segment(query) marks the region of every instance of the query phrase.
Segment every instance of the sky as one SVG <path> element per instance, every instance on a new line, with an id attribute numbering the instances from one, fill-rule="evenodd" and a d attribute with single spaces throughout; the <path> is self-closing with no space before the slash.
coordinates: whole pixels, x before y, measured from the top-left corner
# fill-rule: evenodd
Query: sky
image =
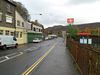
<path id="1" fill-rule="evenodd" d="M 74 18 L 75 22 L 74 20 L 74 24 L 92 23 L 93 22 L 100 22 L 100 9 L 99 11 L 100 5 L 100 0 L 14 0 L 20 2 L 28 9 L 29 13 L 31 16 L 31 20 L 37 20 L 42 24 L 43 24 L 45 28 L 50 27 L 56 25 L 68 25 L 67 20 L 67 18 Z M 41 14 L 43 15 L 38 15 Z"/>

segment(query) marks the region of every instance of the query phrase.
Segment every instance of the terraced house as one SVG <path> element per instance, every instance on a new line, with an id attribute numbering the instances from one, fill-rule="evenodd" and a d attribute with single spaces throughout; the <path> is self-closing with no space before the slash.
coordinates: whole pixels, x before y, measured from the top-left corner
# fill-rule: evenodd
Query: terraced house
<path id="1" fill-rule="evenodd" d="M 30 22 L 26 22 L 25 26 L 26 24 L 25 28 L 26 26 L 27 32 L 27 42 L 29 43 L 33 42 L 33 38 L 34 34 L 33 36 L 34 31 L 32 29 L 32 23 Z"/>
<path id="2" fill-rule="evenodd" d="M 11 2 L 13 1 L 7 0 L 0 0 L 0 35 L 13 35 L 14 37 L 15 27 L 15 11 L 16 5 Z"/>
<path id="3" fill-rule="evenodd" d="M 40 24 L 36 19 L 35 22 L 32 23 L 33 28 L 32 26 L 34 33 L 34 38 L 33 36 L 34 39 L 38 38 L 39 39 L 43 39 L 43 26 L 44 25 Z"/>
<path id="4" fill-rule="evenodd" d="M 26 26 L 26 22 L 17 10 L 15 12 L 16 18 L 15 16 L 16 20 L 16 31 L 15 29 L 16 33 L 17 43 L 19 44 L 23 44 L 27 43 L 27 37 Z"/>
<path id="5" fill-rule="evenodd" d="M 43 40 L 43 29 L 44 29 L 43 25 L 41 25 L 36 19 L 35 22 L 31 22 L 31 31 L 28 31 L 27 36 L 27 37 L 28 42 L 33 42 L 33 40 L 38 39 Z"/>

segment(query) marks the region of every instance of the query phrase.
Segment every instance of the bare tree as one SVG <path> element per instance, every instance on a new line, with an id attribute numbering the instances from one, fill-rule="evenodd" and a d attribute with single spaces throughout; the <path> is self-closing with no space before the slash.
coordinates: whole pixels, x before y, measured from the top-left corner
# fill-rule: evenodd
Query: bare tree
<path id="1" fill-rule="evenodd" d="M 14 1 L 14 2 L 16 5 L 16 9 L 25 20 L 30 21 L 30 15 L 28 11 L 22 3 Z"/>

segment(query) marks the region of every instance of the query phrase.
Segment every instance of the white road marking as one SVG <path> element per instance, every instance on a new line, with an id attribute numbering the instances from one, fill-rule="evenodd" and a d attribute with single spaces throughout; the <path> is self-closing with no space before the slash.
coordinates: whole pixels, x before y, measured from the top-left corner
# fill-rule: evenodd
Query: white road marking
<path id="1" fill-rule="evenodd" d="M 10 57 L 9 59 L 12 59 L 19 56 L 23 54 L 23 52 L 20 52 L 20 54 Z"/>
<path id="2" fill-rule="evenodd" d="M 19 54 L 16 53 L 18 52 L 10 54 L 9 54 L 5 56 L 0 57 L 0 59 L 4 58 L 4 59 L 0 61 L 0 63 L 2 63 L 6 61 L 17 57 L 22 55 L 23 53 L 24 52 L 19 52 Z M 26 51 L 32 51 L 38 48 L 36 47 L 35 46 L 34 49 L 30 49 L 30 48 L 23 50 Z M 32 47 L 30 47 L 32 48 L 34 47 Z"/>
<path id="3" fill-rule="evenodd" d="M 22 55 L 23 53 L 24 52 L 19 52 L 19 54 L 15 53 L 10 54 L 6 56 L 4 56 L 5 59 L 0 61 L 0 63 L 2 63 L 6 61 L 17 57 Z M 10 57 L 8 57 L 15 54 L 17 54 L 17 55 Z M 2 58 L 3 58 L 3 57 L 2 56 Z"/>
<path id="4" fill-rule="evenodd" d="M 16 54 L 18 53 L 14 53 L 10 54 L 5 56 L 11 56 Z"/>
<path id="5" fill-rule="evenodd" d="M 36 47 L 32 48 L 31 48 L 24 50 L 25 52 L 28 51 L 32 51 L 36 49 Z"/>
<path id="6" fill-rule="evenodd" d="M 10 59 L 5 59 L 1 61 L 0 62 L 1 63 L 2 63 Z"/>
<path id="7" fill-rule="evenodd" d="M 10 56 L 15 55 L 17 53 L 14 53 L 6 55 L 7 57 Z M 7 58 L 5 56 L 1 56 L 0 59 L 5 58 Z"/>
<path id="8" fill-rule="evenodd" d="M 23 51 L 28 51 L 32 49 L 27 49 Z"/>
<path id="9" fill-rule="evenodd" d="M 9 59 L 9 57 L 7 56 L 4 57 L 7 59 Z"/>
<path id="10" fill-rule="evenodd" d="M 20 54 L 23 54 L 23 52 L 20 52 Z"/>
<path id="11" fill-rule="evenodd" d="M 3 57 L 0 57 L 0 59 L 5 58 L 5 56 L 1 56 Z"/>

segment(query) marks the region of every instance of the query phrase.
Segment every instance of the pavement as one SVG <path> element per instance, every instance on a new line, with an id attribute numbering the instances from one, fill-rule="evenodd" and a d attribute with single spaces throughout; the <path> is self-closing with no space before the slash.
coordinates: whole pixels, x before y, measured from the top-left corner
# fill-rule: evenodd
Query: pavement
<path id="1" fill-rule="evenodd" d="M 79 74 L 76 68 L 68 49 L 67 50 L 65 46 L 62 38 L 57 38 L 55 39 L 44 41 L 40 43 L 34 43 L 23 45 L 16 49 L 13 49 L 11 48 L 7 50 L 0 50 L 0 75 L 79 75 Z"/>

